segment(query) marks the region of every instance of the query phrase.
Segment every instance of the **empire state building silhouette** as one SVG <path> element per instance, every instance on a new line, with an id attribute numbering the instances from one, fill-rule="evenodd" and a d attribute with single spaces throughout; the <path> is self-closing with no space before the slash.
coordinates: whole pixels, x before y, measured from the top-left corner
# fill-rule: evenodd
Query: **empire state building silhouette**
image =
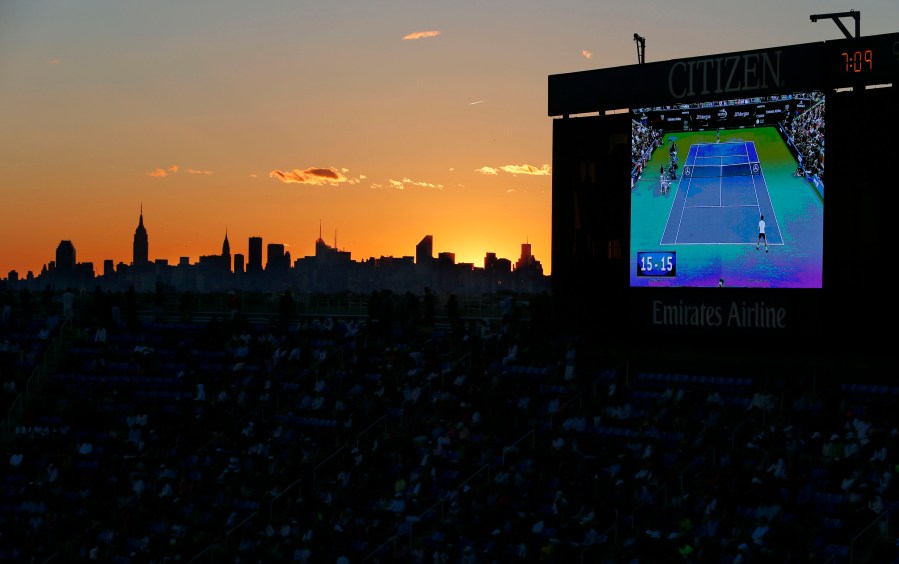
<path id="1" fill-rule="evenodd" d="M 133 241 L 133 266 L 138 267 L 147 265 L 149 263 L 148 254 L 148 236 L 147 231 L 143 223 L 142 204 L 141 207 L 139 223 L 136 229 Z"/>

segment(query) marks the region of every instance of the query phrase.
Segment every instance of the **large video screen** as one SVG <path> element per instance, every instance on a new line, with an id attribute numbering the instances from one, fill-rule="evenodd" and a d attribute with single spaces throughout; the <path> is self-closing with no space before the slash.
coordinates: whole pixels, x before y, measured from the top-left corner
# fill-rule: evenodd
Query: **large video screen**
<path id="1" fill-rule="evenodd" d="M 822 288 L 825 166 L 825 98 L 823 92 L 799 92 L 773 96 L 643 108 L 631 110 L 632 169 L 631 185 L 630 287 L 693 287 Z"/>

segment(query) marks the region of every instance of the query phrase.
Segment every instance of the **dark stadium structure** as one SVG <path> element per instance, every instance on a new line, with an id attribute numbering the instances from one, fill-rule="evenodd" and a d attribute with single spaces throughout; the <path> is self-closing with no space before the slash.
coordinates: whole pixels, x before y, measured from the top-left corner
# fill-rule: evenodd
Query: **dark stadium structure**
<path id="1" fill-rule="evenodd" d="M 899 147 L 899 35 L 895 33 L 656 62 L 548 76 L 548 113 L 553 119 L 552 291 L 556 326 L 588 331 L 600 341 L 630 348 L 634 355 L 650 356 L 663 349 L 744 352 L 760 360 L 774 353 L 831 360 L 834 354 L 887 358 L 881 326 L 892 307 L 891 276 L 897 194 L 893 166 Z M 757 222 L 764 215 L 768 236 L 760 250 Z"/>

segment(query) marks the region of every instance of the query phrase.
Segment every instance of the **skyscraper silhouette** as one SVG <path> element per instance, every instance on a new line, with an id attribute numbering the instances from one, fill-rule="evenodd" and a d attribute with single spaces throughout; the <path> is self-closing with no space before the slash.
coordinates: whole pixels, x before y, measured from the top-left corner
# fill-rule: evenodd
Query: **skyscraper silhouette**
<path id="1" fill-rule="evenodd" d="M 253 236 L 249 237 L 248 246 L 248 252 L 247 273 L 261 273 L 263 269 L 262 255 L 263 241 L 261 237 Z"/>
<path id="2" fill-rule="evenodd" d="M 56 266 L 59 271 L 64 272 L 72 272 L 75 270 L 76 262 L 76 252 L 73 243 L 69 240 L 62 240 L 59 244 L 56 250 Z"/>
<path id="3" fill-rule="evenodd" d="M 529 266 L 533 263 L 533 259 L 531 251 L 531 243 L 521 243 L 521 254 L 515 266 L 516 270 L 522 268 Z"/>
<path id="4" fill-rule="evenodd" d="M 148 256 L 148 234 L 143 222 L 142 205 L 141 208 L 139 223 L 134 234 L 133 245 L 133 260 L 132 264 L 135 266 L 142 266 L 148 264 L 149 260 Z"/>
<path id="5" fill-rule="evenodd" d="M 433 260 L 433 239 L 432 235 L 425 235 L 422 239 L 416 246 L 416 264 L 421 265 L 430 265 Z"/>
<path id="6" fill-rule="evenodd" d="M 222 260 L 225 265 L 228 272 L 231 272 L 231 267 L 232 263 L 231 258 L 230 244 L 228 239 L 227 229 L 226 230 L 224 241 L 222 247 Z"/>
<path id="7" fill-rule="evenodd" d="M 289 261 L 289 253 L 286 254 L 284 245 L 279 243 L 269 243 L 267 246 L 267 260 L 265 270 L 271 272 L 287 272 L 290 266 Z"/>

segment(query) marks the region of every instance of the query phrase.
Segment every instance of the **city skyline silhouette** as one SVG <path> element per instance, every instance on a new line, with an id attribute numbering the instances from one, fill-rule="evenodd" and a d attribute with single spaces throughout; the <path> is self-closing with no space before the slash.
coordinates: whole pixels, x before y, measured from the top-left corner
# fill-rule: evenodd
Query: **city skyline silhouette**
<path id="1" fill-rule="evenodd" d="M 146 225 L 142 205 L 132 237 L 132 254 L 128 261 L 106 258 L 100 265 L 78 259 L 78 250 L 74 240 L 64 239 L 56 246 L 54 258 L 45 263 L 39 272 L 20 273 L 14 269 L 0 279 L 15 287 L 70 289 L 134 289 L 145 292 L 165 286 L 175 290 L 224 291 L 237 289 L 281 291 L 333 292 L 346 291 L 367 292 L 394 289 L 420 293 L 428 289 L 451 293 L 494 293 L 504 291 L 544 292 L 549 290 L 549 278 L 544 275 L 542 263 L 532 254 L 530 242 L 521 243 L 521 255 L 515 261 L 487 251 L 481 265 L 457 261 L 452 251 L 434 251 L 434 235 L 427 234 L 414 246 L 414 253 L 398 257 L 383 255 L 353 261 L 352 252 L 338 248 L 335 233 L 333 246 L 324 241 L 320 227 L 314 254 L 295 258 L 284 244 L 256 235 L 247 236 L 246 247 L 233 244 L 226 229 L 220 251 L 201 255 L 195 260 L 183 255 L 175 262 L 153 256 L 151 249 L 152 234 Z"/>

